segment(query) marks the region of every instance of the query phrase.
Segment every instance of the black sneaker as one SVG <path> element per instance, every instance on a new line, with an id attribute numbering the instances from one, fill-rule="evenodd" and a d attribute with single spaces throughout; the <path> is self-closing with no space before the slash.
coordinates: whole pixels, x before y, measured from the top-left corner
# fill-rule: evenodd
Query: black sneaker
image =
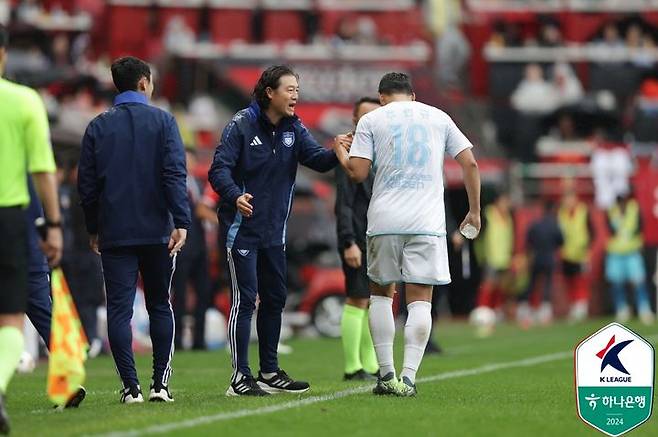
<path id="1" fill-rule="evenodd" d="M 76 392 L 67 402 L 64 407 L 65 408 L 78 408 L 79 406 L 85 398 L 86 396 L 86 391 L 84 387 L 80 386 L 78 390 Z"/>
<path id="2" fill-rule="evenodd" d="M 8 435 L 10 431 L 10 426 L 9 419 L 4 403 L 5 403 L 4 396 L 1 392 L 0 395 L 0 434 L 4 435 Z"/>
<path id="3" fill-rule="evenodd" d="M 378 378 L 374 375 L 367 373 L 364 369 L 360 369 L 353 373 L 345 373 L 343 380 L 346 381 L 374 381 Z"/>
<path id="4" fill-rule="evenodd" d="M 168 387 L 161 384 L 153 384 L 150 386 L 149 401 L 152 402 L 174 402 L 174 399 L 170 392 L 169 393 Z"/>
<path id="5" fill-rule="evenodd" d="M 226 396 L 266 396 L 270 394 L 263 390 L 259 385 L 254 377 L 250 375 L 245 375 L 238 381 L 231 382 L 231 383 L 226 392 Z"/>
<path id="6" fill-rule="evenodd" d="M 121 395 L 120 402 L 125 404 L 142 403 L 144 402 L 141 389 L 138 385 L 136 386 L 127 387 L 121 390 Z"/>
<path id="7" fill-rule="evenodd" d="M 310 389 L 309 383 L 301 381 L 296 381 L 289 377 L 284 370 L 279 369 L 272 378 L 266 379 L 263 377 L 262 372 L 259 372 L 258 381 L 258 385 L 264 390 L 269 393 L 304 393 Z"/>

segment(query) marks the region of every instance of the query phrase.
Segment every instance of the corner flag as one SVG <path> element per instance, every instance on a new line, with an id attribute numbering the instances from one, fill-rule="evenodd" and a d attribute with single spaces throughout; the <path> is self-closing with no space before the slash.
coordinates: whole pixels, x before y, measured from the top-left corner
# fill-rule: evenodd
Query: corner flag
<path id="1" fill-rule="evenodd" d="M 84 361 L 87 357 L 88 343 L 64 276 L 60 268 L 56 268 L 52 273 L 51 280 L 53 300 L 47 390 L 49 398 L 57 405 L 65 405 L 70 398 L 75 394 L 84 381 L 85 377 Z"/>

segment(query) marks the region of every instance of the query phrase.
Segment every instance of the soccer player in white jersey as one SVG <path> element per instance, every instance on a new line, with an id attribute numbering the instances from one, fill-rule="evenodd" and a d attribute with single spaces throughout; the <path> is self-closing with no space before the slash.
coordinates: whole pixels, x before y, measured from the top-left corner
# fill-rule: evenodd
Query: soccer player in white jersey
<path id="1" fill-rule="evenodd" d="M 470 225 L 480 230 L 480 178 L 477 163 L 471 151 L 472 145 L 447 114 L 436 108 L 416 101 L 409 77 L 402 73 L 387 73 L 379 83 L 379 97 L 383 106 L 363 116 L 359 122 L 348 154 L 349 137 L 343 135 L 334 142 L 337 156 L 350 177 L 357 182 L 365 180 L 372 165 L 375 175 L 371 202 L 368 209 L 367 250 L 368 275 L 371 282 L 371 298 L 369 323 L 380 369 L 380 377 L 373 393 L 413 397 L 416 393 L 415 380 L 431 330 L 431 299 L 433 286 L 450 283 L 446 238 L 443 177 L 443 160 L 446 152 L 459 162 L 462 167 L 470 208 L 459 229 Z M 405 328 L 404 362 L 399 380 L 396 376 L 393 358 L 395 327 L 392 306 L 396 282 L 404 282 L 406 286 L 408 317 Z"/>

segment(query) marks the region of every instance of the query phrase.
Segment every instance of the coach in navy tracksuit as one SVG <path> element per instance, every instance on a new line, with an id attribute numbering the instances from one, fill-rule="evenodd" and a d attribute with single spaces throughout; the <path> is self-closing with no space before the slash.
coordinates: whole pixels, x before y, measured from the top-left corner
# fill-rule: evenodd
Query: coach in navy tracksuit
<path id="1" fill-rule="evenodd" d="M 232 303 L 229 321 L 229 337 L 234 373 L 227 394 L 260 396 L 277 392 L 303 392 L 309 389 L 309 383 L 293 380 L 278 366 L 277 351 L 281 326 L 281 318 L 287 295 L 285 242 L 286 238 L 286 223 L 290 212 L 298 163 L 319 171 L 327 171 L 339 164 L 334 152 L 323 148 L 311 135 L 294 113 L 298 95 L 298 80 L 296 74 L 287 66 L 273 66 L 264 71 L 254 89 L 254 102 L 247 108 L 237 113 L 225 129 L 209 172 L 209 179 L 214 189 L 221 197 L 219 216 L 222 230 L 225 234 L 230 277 L 232 282 Z M 259 298 L 257 321 L 259 344 L 260 371 L 257 380 L 252 376 L 248 361 L 248 348 L 252 315 L 255 308 L 257 294 Z"/>
<path id="2" fill-rule="evenodd" d="M 183 246 L 191 220 L 186 187 L 186 173 L 184 149 L 173 115 L 147 104 L 153 89 L 150 70 L 147 64 L 137 58 L 127 57 L 116 60 L 111 66 L 113 81 L 120 93 L 115 99 L 113 107 L 94 119 L 88 126 L 83 139 L 78 172 L 78 189 L 92 248 L 101 254 L 107 298 L 108 335 L 113 356 L 124 387 L 120 402 L 131 403 L 143 401 L 133 358 L 131 323 L 138 271 L 143 279 L 145 299 L 150 322 L 150 333 L 153 346 L 153 379 L 149 399 L 155 401 L 173 401 L 168 389 L 174 345 L 174 319 L 169 296 L 175 265 L 176 254 Z"/>

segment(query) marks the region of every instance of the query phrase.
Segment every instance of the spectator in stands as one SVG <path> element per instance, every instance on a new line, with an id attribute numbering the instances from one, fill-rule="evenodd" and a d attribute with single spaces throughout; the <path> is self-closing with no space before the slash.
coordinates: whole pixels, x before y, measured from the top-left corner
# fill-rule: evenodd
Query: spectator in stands
<path id="1" fill-rule="evenodd" d="M 499 192 L 494 202 L 485 208 L 483 216 L 481 236 L 478 240 L 480 245 L 480 257 L 482 265 L 483 279 L 478 292 L 476 303 L 477 307 L 474 312 L 483 307 L 485 308 L 498 309 L 504 303 L 505 295 L 505 280 L 511 268 L 514 246 L 514 223 L 511 211 L 511 202 L 509 194 L 505 192 Z M 478 336 L 488 336 L 493 332 L 495 319 L 478 327 Z"/>
<path id="2" fill-rule="evenodd" d="M 562 34 L 559 24 L 555 19 L 550 17 L 548 18 L 544 18 L 540 20 L 541 24 L 541 27 L 539 32 L 538 45 L 542 47 L 560 47 L 564 45 Z"/>
<path id="3" fill-rule="evenodd" d="M 187 25 L 183 17 L 177 15 L 174 16 L 168 21 L 163 39 L 165 50 L 168 52 L 176 52 L 194 45 L 196 38 L 194 31 Z"/>
<path id="4" fill-rule="evenodd" d="M 578 78 L 569 64 L 562 62 L 557 62 L 553 68 L 553 85 L 557 94 L 558 104 L 560 106 L 565 106 L 577 103 L 583 98 L 583 88 Z"/>
<path id="5" fill-rule="evenodd" d="M 526 65 L 525 76 L 511 96 L 511 103 L 513 108 L 520 112 L 535 115 L 545 115 L 551 113 L 558 107 L 559 103 L 555 86 L 545 80 L 542 68 L 538 64 L 533 63 Z"/>
<path id="6" fill-rule="evenodd" d="M 526 251 L 530 259 L 530 279 L 524 292 L 519 296 L 517 314 L 517 318 L 522 327 L 527 328 L 535 321 L 529 303 L 530 297 L 540 279 L 544 279 L 543 285 L 542 302 L 535 318 L 543 325 L 547 325 L 551 323 L 553 316 L 551 300 L 552 294 L 553 277 L 555 268 L 555 255 L 558 249 L 563 245 L 564 239 L 557 222 L 554 202 L 546 200 L 543 205 L 542 217 L 532 222 L 526 234 Z"/>
<path id="7" fill-rule="evenodd" d="M 636 310 L 641 321 L 648 325 L 654 323 L 654 315 L 651 309 L 647 289 L 644 260 L 641 253 L 643 246 L 642 224 L 639 204 L 630 193 L 619 197 L 615 203 L 607 212 L 608 224 L 611 234 L 607 244 L 607 252 L 605 266 L 605 276 L 609 282 L 617 320 L 622 323 L 630 320 L 631 312 L 625 295 L 624 284 L 630 282 L 635 292 Z"/>
<path id="8" fill-rule="evenodd" d="M 569 319 L 574 322 L 582 321 L 588 316 L 589 291 L 588 274 L 590 259 L 590 248 L 593 241 L 593 228 L 587 205 L 579 199 L 572 180 L 565 186 L 565 190 L 558 213 L 558 222 L 564 238 L 564 243 L 561 249 L 562 270 L 565 280 L 570 302 Z"/>
<path id="9" fill-rule="evenodd" d="M 487 45 L 494 47 L 511 47 L 520 46 L 522 41 L 520 35 L 520 31 L 518 25 L 514 23 L 508 23 L 501 20 L 494 22 L 491 35 Z"/>
<path id="10" fill-rule="evenodd" d="M 602 209 L 608 209 L 614 204 L 617 196 L 626 195 L 630 190 L 630 177 L 633 171 L 633 165 L 629 151 L 624 147 L 608 141 L 596 134 L 594 141 L 597 147 L 592 154 L 590 163 L 595 190 L 595 198 L 596 206 Z"/>
<path id="11" fill-rule="evenodd" d="M 595 45 L 609 49 L 616 49 L 624 46 L 624 42 L 621 37 L 618 26 L 613 22 L 609 22 L 604 25 L 602 33 L 601 39 L 597 40 Z"/>

